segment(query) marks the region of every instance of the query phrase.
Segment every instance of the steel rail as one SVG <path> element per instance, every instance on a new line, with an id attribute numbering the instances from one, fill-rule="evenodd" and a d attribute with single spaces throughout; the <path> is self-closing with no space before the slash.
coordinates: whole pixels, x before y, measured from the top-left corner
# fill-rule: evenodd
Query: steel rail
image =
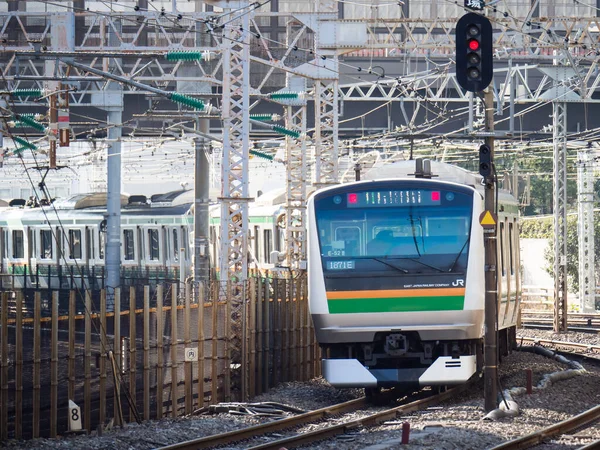
<path id="1" fill-rule="evenodd" d="M 549 339 L 545 339 L 526 337 L 517 337 L 517 342 L 522 342 L 527 341 L 536 344 L 552 346 L 569 349 L 578 350 L 583 350 L 592 352 L 596 353 L 600 353 L 600 346 L 598 345 L 587 344 L 570 342 L 562 341 L 556 341 Z"/>
<path id="2" fill-rule="evenodd" d="M 252 447 L 250 447 L 246 450 L 279 450 L 285 446 L 298 446 L 318 441 L 342 434 L 350 430 L 366 426 L 372 426 L 388 420 L 397 418 L 401 414 L 417 411 L 453 397 L 454 396 L 470 387 L 473 383 L 471 382 L 451 389 L 442 393 L 370 415 L 363 418 L 335 425 L 310 432 L 300 434 Z"/>
<path id="3" fill-rule="evenodd" d="M 514 450 L 530 448 L 539 444 L 548 438 L 569 433 L 579 428 L 586 427 L 592 424 L 600 419 L 600 406 L 596 406 L 576 416 L 522 437 L 499 445 L 489 450 Z"/>
<path id="4" fill-rule="evenodd" d="M 253 426 L 216 435 L 212 435 L 159 448 L 159 450 L 188 450 L 218 446 L 256 437 L 256 436 L 281 430 L 283 429 L 301 425 L 342 413 L 359 409 L 369 404 L 368 398 L 363 397 L 342 403 L 307 412 L 296 416 L 290 417 L 267 423 Z"/>

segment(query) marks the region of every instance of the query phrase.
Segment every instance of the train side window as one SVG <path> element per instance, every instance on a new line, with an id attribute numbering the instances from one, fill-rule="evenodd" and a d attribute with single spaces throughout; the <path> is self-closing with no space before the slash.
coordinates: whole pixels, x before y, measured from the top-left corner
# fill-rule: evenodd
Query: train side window
<path id="1" fill-rule="evenodd" d="M 513 222 L 509 223 L 509 235 L 508 239 L 509 245 L 509 258 L 510 266 L 509 264 L 510 274 L 514 276 L 514 264 L 513 249 L 514 245 L 513 228 Z"/>
<path id="2" fill-rule="evenodd" d="M 263 243 L 264 253 L 268 259 L 269 257 L 270 259 L 270 255 L 272 247 L 272 230 L 264 230 L 264 241 Z"/>
<path id="3" fill-rule="evenodd" d="M 135 256 L 134 235 L 134 231 L 130 229 L 123 230 L 124 244 L 124 259 L 129 261 L 134 260 Z"/>
<path id="4" fill-rule="evenodd" d="M 52 259 L 53 255 L 52 248 L 52 234 L 51 230 L 40 230 L 40 237 L 41 245 L 40 252 L 41 250 L 40 259 Z"/>
<path id="5" fill-rule="evenodd" d="M 99 254 L 99 259 L 103 260 L 104 258 L 105 245 L 106 233 L 101 231 L 99 231 L 99 240 L 98 238 L 99 244 L 99 248 L 98 246 Z"/>
<path id="6" fill-rule="evenodd" d="M 69 259 L 80 259 L 82 256 L 81 232 L 81 230 L 69 230 L 68 237 L 69 235 Z"/>
<path id="7" fill-rule="evenodd" d="M 501 275 L 504 276 L 506 275 L 505 263 L 504 258 L 504 241 L 505 243 L 504 234 L 504 222 L 500 222 L 500 228 L 499 232 L 500 236 L 500 247 Z"/>
<path id="8" fill-rule="evenodd" d="M 159 260 L 159 241 L 158 230 L 154 229 L 149 229 L 148 232 L 149 252 L 150 260 L 154 261 Z"/>
<path id="9" fill-rule="evenodd" d="M 178 231 L 176 228 L 172 229 L 172 254 L 174 261 L 179 261 L 179 252 L 178 235 Z"/>
<path id="10" fill-rule="evenodd" d="M 253 247 L 254 253 L 255 258 L 260 262 L 263 262 L 261 255 L 262 254 L 260 244 L 260 229 L 257 225 L 254 228 L 254 243 Z"/>
<path id="11" fill-rule="evenodd" d="M 24 258 L 24 238 L 22 230 L 12 230 L 12 258 Z"/>
<path id="12" fill-rule="evenodd" d="M 187 227 L 183 226 L 185 227 L 181 227 L 181 235 L 182 237 L 180 247 L 185 249 L 184 250 L 184 257 L 185 259 L 189 258 L 188 249 L 188 241 L 189 243 L 188 235 L 188 231 Z M 179 247 L 175 250 L 179 252 Z"/>

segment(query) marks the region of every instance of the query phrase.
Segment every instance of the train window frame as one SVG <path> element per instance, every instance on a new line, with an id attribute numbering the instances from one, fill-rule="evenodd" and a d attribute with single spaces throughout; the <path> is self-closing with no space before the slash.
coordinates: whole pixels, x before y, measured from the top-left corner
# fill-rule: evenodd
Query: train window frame
<path id="1" fill-rule="evenodd" d="M 123 229 L 123 246 L 122 244 L 123 252 L 123 261 L 135 261 L 136 257 L 135 252 L 136 243 L 135 242 L 135 234 L 134 229 L 128 228 Z"/>
<path id="2" fill-rule="evenodd" d="M 513 222 L 509 222 L 509 226 L 508 229 L 509 235 L 508 239 L 509 243 L 509 264 L 510 274 L 514 276 L 514 229 Z"/>
<path id="3" fill-rule="evenodd" d="M 266 257 L 270 260 L 270 254 L 273 248 L 273 244 L 272 240 L 273 238 L 271 229 L 267 229 L 263 230 L 263 246 L 265 253 Z"/>
<path id="4" fill-rule="evenodd" d="M 254 226 L 254 246 L 253 244 L 254 251 L 254 255 L 257 261 L 261 262 L 262 264 L 263 260 L 262 257 L 262 253 L 260 245 L 260 227 L 258 226 Z"/>
<path id="5" fill-rule="evenodd" d="M 151 227 L 153 228 L 147 228 L 146 233 L 147 240 L 148 258 L 149 261 L 157 262 L 160 261 L 160 234 L 158 228 Z"/>
<path id="6" fill-rule="evenodd" d="M 504 247 L 504 243 L 506 239 L 504 237 L 505 230 L 505 226 L 504 221 L 501 221 L 500 224 L 499 235 L 500 239 L 499 242 L 500 252 L 501 277 L 505 277 L 507 273 L 506 271 L 505 256 Z"/>
<path id="7" fill-rule="evenodd" d="M 98 259 L 100 260 L 104 260 L 105 249 L 106 239 L 106 232 L 104 232 L 99 229 L 98 232 Z"/>
<path id="8" fill-rule="evenodd" d="M 23 230 L 12 230 L 11 237 L 11 251 L 12 259 L 24 259 L 25 255 L 24 254 L 24 235 Z M 20 243 L 17 237 L 20 236 Z"/>
<path id="9" fill-rule="evenodd" d="M 363 237 L 363 229 L 362 222 L 360 226 L 358 224 L 354 225 L 345 225 L 345 223 L 340 226 L 336 226 L 333 231 L 334 240 L 332 240 L 332 243 L 341 241 L 344 242 L 344 256 L 361 256 L 365 254 L 364 248 Z M 358 235 L 358 240 L 356 254 L 346 254 L 346 243 L 350 241 L 338 238 L 338 232 L 341 230 L 352 230 L 354 229 L 358 230 L 357 237 Z"/>
<path id="10" fill-rule="evenodd" d="M 182 247 L 184 250 L 183 255 L 184 261 L 190 260 L 189 259 L 189 250 L 188 246 L 189 240 L 189 234 L 188 227 L 186 226 L 181 226 L 180 231 L 181 229 L 181 242 L 178 249 L 176 250 L 179 251 Z"/>
<path id="11" fill-rule="evenodd" d="M 68 229 L 68 259 L 73 260 L 77 260 L 82 259 L 83 255 L 82 240 L 82 234 L 81 229 Z"/>
<path id="12" fill-rule="evenodd" d="M 172 257 L 175 262 L 179 262 L 180 257 L 179 252 L 179 232 L 178 228 L 172 228 L 172 232 L 170 233 L 171 253 Z"/>
<path id="13" fill-rule="evenodd" d="M 52 235 L 52 231 L 49 227 L 48 229 L 43 228 L 39 230 L 40 237 L 39 238 L 39 258 L 42 260 L 52 260 L 54 255 L 54 240 Z M 49 243 L 49 256 L 47 256 L 46 250 L 48 250 L 47 244 Z"/>

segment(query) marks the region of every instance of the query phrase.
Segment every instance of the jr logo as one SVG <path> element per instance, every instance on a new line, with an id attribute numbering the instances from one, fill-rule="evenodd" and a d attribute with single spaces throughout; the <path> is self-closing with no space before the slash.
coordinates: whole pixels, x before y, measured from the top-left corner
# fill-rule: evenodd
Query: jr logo
<path id="1" fill-rule="evenodd" d="M 452 286 L 456 286 L 455 287 L 461 286 L 464 287 L 464 279 L 457 279 L 456 281 L 452 282 Z"/>

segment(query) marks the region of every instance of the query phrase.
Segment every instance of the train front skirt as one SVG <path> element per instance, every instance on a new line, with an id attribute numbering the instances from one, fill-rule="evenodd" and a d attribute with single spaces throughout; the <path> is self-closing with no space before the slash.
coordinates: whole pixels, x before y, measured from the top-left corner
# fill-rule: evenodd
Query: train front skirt
<path id="1" fill-rule="evenodd" d="M 430 366 L 422 368 L 369 369 L 355 359 L 322 359 L 323 374 L 326 380 L 332 385 L 339 388 L 366 387 L 418 386 L 422 387 L 427 386 L 461 384 L 468 381 L 476 371 L 476 356 L 466 356 L 454 357 L 448 356 L 440 356 Z"/>

